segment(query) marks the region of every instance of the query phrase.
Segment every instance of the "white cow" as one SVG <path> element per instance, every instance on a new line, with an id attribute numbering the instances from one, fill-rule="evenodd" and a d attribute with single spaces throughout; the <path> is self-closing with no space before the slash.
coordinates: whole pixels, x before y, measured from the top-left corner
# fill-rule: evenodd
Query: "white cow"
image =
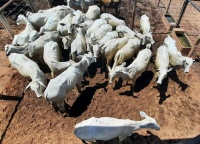
<path id="1" fill-rule="evenodd" d="M 84 14 L 79 10 L 78 10 L 74 12 L 73 15 L 72 22 L 71 22 L 73 26 L 76 26 L 83 22 L 84 22 L 85 18 L 84 20 Z"/>
<path id="2" fill-rule="evenodd" d="M 148 48 L 144 48 L 146 49 L 141 50 L 138 54 L 136 58 L 128 67 L 124 67 L 125 65 L 125 63 L 120 64 L 122 65 L 117 66 L 109 72 L 110 80 L 109 82 L 112 83 L 113 79 L 116 77 L 120 77 L 124 80 L 132 80 L 132 87 L 134 90 L 135 83 L 138 77 L 140 77 L 143 72 L 147 70 L 151 57 L 152 53 L 150 49 Z"/>
<path id="3" fill-rule="evenodd" d="M 31 60 L 23 54 L 21 54 L 13 53 L 8 56 L 10 57 L 8 57 L 11 64 L 14 68 L 18 70 L 20 74 L 26 77 L 30 77 L 32 80 L 25 89 L 25 90 L 30 87 L 36 93 L 37 97 L 41 97 L 46 87 L 47 83 L 47 79 L 45 75 L 40 69 L 38 65 L 33 61 Z"/>
<path id="4" fill-rule="evenodd" d="M 80 27 L 78 28 L 77 29 L 78 32 L 76 38 L 72 41 L 71 45 L 71 49 L 70 58 L 75 61 L 76 54 L 79 55 L 83 55 L 86 51 L 86 41 L 84 36 L 82 32 L 82 28 Z"/>
<path id="5" fill-rule="evenodd" d="M 35 29 L 32 25 L 24 15 L 20 14 L 17 18 L 16 22 L 18 26 L 19 25 L 26 25 L 25 29 L 20 33 L 14 36 L 14 38 L 12 42 L 12 45 L 23 45 L 27 42 L 29 41 L 33 41 L 39 37 L 39 35 Z"/>
<path id="6" fill-rule="evenodd" d="M 107 20 L 110 25 L 114 27 L 117 27 L 119 25 L 125 25 L 125 22 L 124 21 L 117 18 L 111 14 L 107 13 L 102 13 L 104 14 L 101 14 L 100 18 L 103 19 Z"/>
<path id="7" fill-rule="evenodd" d="M 39 10 L 38 13 L 50 13 L 60 11 L 64 12 L 64 15 L 66 15 L 70 13 L 72 14 L 75 10 L 72 8 L 68 6 L 62 5 L 60 5 L 49 9 L 43 10 Z"/>
<path id="8" fill-rule="evenodd" d="M 25 45 L 20 46 L 16 46 L 8 44 L 5 45 L 5 48 L 6 56 L 8 56 L 12 53 L 20 53 L 25 55 L 28 56 L 28 48 L 29 44 L 27 43 L 23 44 Z"/>
<path id="9" fill-rule="evenodd" d="M 140 39 L 136 38 L 132 38 L 134 39 L 129 39 L 127 44 L 124 46 L 118 51 L 117 52 L 114 58 L 114 63 L 112 69 L 113 69 L 117 66 L 128 60 L 133 57 L 133 56 L 139 52 L 140 48 L 140 41 L 141 43 Z"/>
<path id="10" fill-rule="evenodd" d="M 169 62 L 170 66 L 174 67 L 173 68 L 177 69 L 181 68 L 185 70 L 183 71 L 186 73 L 188 73 L 192 64 L 195 60 L 193 60 L 193 59 L 182 55 L 180 51 L 179 52 L 176 46 L 176 41 L 174 40 L 168 35 L 165 39 L 164 42 L 164 46 L 165 44 L 168 48 L 169 56 L 170 56 L 169 58 Z"/>
<path id="11" fill-rule="evenodd" d="M 70 34 L 72 34 L 72 24 L 71 24 L 73 16 L 70 12 L 69 14 L 65 16 L 62 20 L 58 22 L 57 31 L 59 31 L 59 32 L 62 36 L 66 36 Z"/>
<path id="12" fill-rule="evenodd" d="M 154 80 L 155 82 L 157 78 L 157 84 L 160 85 L 162 84 L 163 79 L 167 77 L 167 73 L 171 71 L 172 69 L 170 68 L 169 70 L 169 59 L 168 48 L 165 46 L 163 45 L 161 46 L 157 49 L 155 62 L 155 66 L 156 72 L 154 78 L 155 76 L 155 80 Z"/>
<path id="13" fill-rule="evenodd" d="M 100 26 L 95 32 L 96 33 L 92 33 L 90 36 L 90 38 L 93 44 L 95 43 L 106 35 L 107 32 L 111 32 L 112 30 L 112 26 L 109 24 L 104 24 Z"/>
<path id="14" fill-rule="evenodd" d="M 79 93 L 81 93 L 81 81 L 83 77 L 83 75 L 89 65 L 94 62 L 94 58 L 91 56 L 87 55 L 84 55 L 81 60 L 77 63 L 72 64 L 69 68 L 55 78 L 50 80 L 50 81 L 44 93 L 44 96 L 47 101 L 50 102 L 53 107 L 54 107 L 58 106 L 60 111 L 63 112 L 67 113 L 67 111 L 65 107 L 65 101 L 64 101 L 66 94 L 72 90 L 76 85 L 77 88 Z"/>
<path id="15" fill-rule="evenodd" d="M 65 13 L 61 11 L 56 11 L 58 12 L 44 13 L 35 13 L 27 12 L 26 17 L 27 15 L 28 21 L 30 21 L 34 28 L 38 31 L 39 31 L 41 27 L 45 25 L 45 19 L 49 17 L 54 17 L 52 16 L 57 17 L 59 14 L 59 17 L 63 18 L 65 17 Z"/>
<path id="16" fill-rule="evenodd" d="M 136 33 L 128 27 L 124 25 L 119 25 L 116 27 L 116 31 L 118 32 L 120 37 L 124 37 L 128 36 L 133 38 L 134 37 L 136 36 Z"/>
<path id="17" fill-rule="evenodd" d="M 92 117 L 81 122 L 75 125 L 74 133 L 76 137 L 77 137 L 83 141 L 85 144 L 86 142 L 85 141 L 93 142 L 97 140 L 100 140 L 107 141 L 118 137 L 120 142 L 124 140 L 127 137 L 132 135 L 133 133 L 133 131 L 139 130 L 144 128 L 148 128 L 158 130 L 156 131 L 160 130 L 160 126 L 157 123 L 155 119 L 149 116 L 144 112 L 140 111 L 140 115 L 145 118 L 146 119 L 144 119 L 140 121 L 135 121 L 128 119 L 121 119 L 109 117 L 99 117 L 101 118 Z"/>
<path id="18" fill-rule="evenodd" d="M 102 48 L 102 52 L 101 52 L 105 58 L 106 62 L 107 69 L 110 71 L 111 70 L 110 65 L 113 58 L 117 52 L 119 50 L 126 45 L 128 41 L 128 37 L 122 37 L 124 38 L 119 38 L 108 40 Z"/>
<path id="19" fill-rule="evenodd" d="M 89 6 L 89 8 L 85 15 L 85 19 L 88 20 L 95 20 L 99 18 L 101 13 L 100 10 L 100 8 L 96 5 L 91 5 L 93 6 Z"/>
<path id="20" fill-rule="evenodd" d="M 141 16 L 140 21 L 140 29 L 143 35 L 151 32 L 150 27 L 149 17 L 145 14 Z"/>
<path id="21" fill-rule="evenodd" d="M 45 63 L 47 64 L 51 71 L 52 77 L 54 77 L 54 73 L 55 71 L 53 65 L 52 67 L 52 62 L 59 62 L 61 59 L 61 54 L 60 49 L 57 43 L 53 41 L 51 41 L 47 42 L 44 46 L 44 50 L 43 57 Z"/>

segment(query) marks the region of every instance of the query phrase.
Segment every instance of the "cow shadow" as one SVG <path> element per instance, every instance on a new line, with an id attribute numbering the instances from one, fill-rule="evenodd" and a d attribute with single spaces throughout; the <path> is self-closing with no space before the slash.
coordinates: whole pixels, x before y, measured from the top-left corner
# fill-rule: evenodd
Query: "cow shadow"
<path id="1" fill-rule="evenodd" d="M 96 86 L 88 87 L 83 91 L 82 92 L 82 93 L 76 100 L 72 106 L 70 110 L 70 117 L 77 117 L 81 115 L 84 111 L 86 111 L 89 105 L 90 104 L 93 97 L 96 91 L 97 90 L 101 88 L 104 88 L 105 91 L 107 91 L 106 87 L 108 83 L 108 81 L 105 82 L 100 84 L 96 84 Z"/>
<path id="2" fill-rule="evenodd" d="M 177 72 L 174 70 L 173 70 L 169 73 L 168 77 L 175 82 L 178 83 L 181 88 L 182 91 L 184 91 L 188 88 L 188 84 L 186 84 L 180 81 L 177 75 Z"/>
<path id="3" fill-rule="evenodd" d="M 160 94 L 158 97 L 160 97 L 159 102 L 160 105 L 168 98 L 172 95 L 168 94 L 170 95 L 166 95 L 167 89 L 168 89 L 168 85 L 169 81 L 168 78 L 165 78 L 160 86 L 155 87 L 158 91 Z"/>

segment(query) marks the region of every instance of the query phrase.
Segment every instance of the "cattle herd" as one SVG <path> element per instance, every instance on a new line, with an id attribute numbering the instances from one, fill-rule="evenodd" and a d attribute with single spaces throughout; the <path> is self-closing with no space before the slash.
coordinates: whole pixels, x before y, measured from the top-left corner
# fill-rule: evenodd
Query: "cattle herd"
<path id="1" fill-rule="evenodd" d="M 105 63 L 109 77 L 109 81 L 111 84 L 114 78 L 119 77 L 127 81 L 131 80 L 133 89 L 136 80 L 148 67 L 152 54 L 151 48 L 154 43 L 150 26 L 149 17 L 145 14 L 140 17 L 140 32 L 134 31 L 127 27 L 124 21 L 108 13 L 101 13 L 99 7 L 95 5 L 89 6 L 87 12 L 84 13 L 69 6 L 62 5 L 45 10 L 40 10 L 36 13 L 27 12 L 26 16 L 20 14 L 16 21 L 18 25 L 26 25 L 24 30 L 20 33 L 14 36 L 12 43 L 5 46 L 5 51 L 12 66 L 19 71 L 20 74 L 26 77 L 30 77 L 32 81 L 28 85 L 25 90 L 30 87 L 35 93 L 37 97 L 43 97 L 51 104 L 53 108 L 58 109 L 61 113 L 68 114 L 69 109 L 65 102 L 66 95 L 76 86 L 80 94 L 81 92 L 81 83 L 83 75 L 91 64 L 101 60 Z M 155 119 L 149 117 L 146 113 L 141 111 L 140 115 L 146 119 L 139 121 L 135 121 L 127 119 L 121 119 L 106 117 L 97 118 L 93 117 L 79 123 L 75 125 L 74 134 L 83 141 L 108 140 L 118 137 L 120 141 L 131 135 L 134 130 L 145 128 L 151 128 L 159 131 L 160 128 Z M 161 85 L 168 72 L 175 68 L 183 68 L 185 72 L 189 72 L 189 69 L 193 62 L 193 59 L 182 55 L 177 49 L 176 45 L 176 41 L 167 35 L 162 45 L 157 50 L 155 62 L 155 73 L 154 84 Z M 40 68 L 38 64 L 48 67 L 51 71 L 52 79 L 48 82 L 45 74 Z M 127 60 L 133 60 L 131 64 L 127 66 Z M 67 51 L 68 55 L 64 55 L 62 51 Z"/>

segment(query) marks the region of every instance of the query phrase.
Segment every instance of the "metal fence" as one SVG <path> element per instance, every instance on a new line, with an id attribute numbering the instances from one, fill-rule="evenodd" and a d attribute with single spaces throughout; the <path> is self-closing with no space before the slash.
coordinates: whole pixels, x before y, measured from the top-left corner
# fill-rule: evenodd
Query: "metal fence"
<path id="1" fill-rule="evenodd" d="M 16 24 L 15 23 L 16 20 L 18 15 L 21 14 L 25 15 L 28 11 L 32 12 L 36 12 L 40 9 L 45 9 L 49 8 L 49 0 L 2 0 L 4 1 L 0 1 L 0 21 L 1 19 L 0 29 L 4 29 L 5 28 L 9 33 L 12 37 L 14 37 L 14 33 L 10 25 Z"/>

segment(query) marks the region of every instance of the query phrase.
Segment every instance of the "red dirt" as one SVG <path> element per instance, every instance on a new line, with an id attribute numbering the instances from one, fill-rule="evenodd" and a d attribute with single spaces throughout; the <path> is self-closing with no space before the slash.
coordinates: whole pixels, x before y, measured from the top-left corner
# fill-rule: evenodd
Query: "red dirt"
<path id="1" fill-rule="evenodd" d="M 166 144 L 178 142 L 185 139 L 192 138 L 199 134 L 200 130 L 200 116 L 199 97 L 200 63 L 195 63 L 192 65 L 189 73 L 185 74 L 182 70 L 171 72 L 162 85 L 160 90 L 156 89 L 151 89 L 153 82 L 153 74 L 154 64 L 151 63 L 147 72 L 142 75 L 136 82 L 136 92 L 130 92 L 130 85 L 126 85 L 126 82 L 117 81 L 112 84 L 108 84 L 108 78 L 105 78 L 105 72 L 101 72 L 101 64 L 94 64 L 89 68 L 92 78 L 86 77 L 86 81 L 82 83 L 82 89 L 83 93 L 80 97 L 76 89 L 72 90 L 66 97 L 66 101 L 72 108 L 73 116 L 69 117 L 63 118 L 61 114 L 56 113 L 47 102 L 42 98 L 37 98 L 33 91 L 28 89 L 23 97 L 22 94 L 29 80 L 20 75 L 16 70 L 11 67 L 3 50 L 6 43 L 11 43 L 12 38 L 7 34 L 5 30 L 0 30 L 1 39 L 0 50 L 0 63 L 1 67 L 0 72 L 0 131 L 2 144 L 38 144 L 42 143 L 63 144 L 81 144 L 80 140 L 74 136 L 73 129 L 75 124 L 92 116 L 99 117 L 107 116 L 126 119 L 141 120 L 139 111 L 144 111 L 150 116 L 156 119 L 161 128 L 160 131 L 150 130 L 142 130 L 132 133 L 134 134 L 123 141 L 124 144 Z M 167 31 L 161 19 L 160 10 L 154 6 L 156 4 L 147 0 L 137 2 L 137 11 L 135 24 L 135 28 L 139 30 L 139 19 L 142 14 L 146 13 L 150 18 L 153 32 L 162 33 Z M 131 13 L 130 6 L 127 2 L 122 2 L 121 13 L 120 15 L 125 18 L 127 25 L 130 26 L 131 19 L 130 17 Z M 153 48 L 154 55 L 156 50 L 162 43 L 167 34 L 154 34 L 153 36 L 156 42 Z M 111 144 L 116 144 L 119 139 L 114 139 L 104 143 Z M 199 55 L 200 53 L 197 49 L 194 54 Z M 13 26 L 17 32 L 19 27 Z"/>

